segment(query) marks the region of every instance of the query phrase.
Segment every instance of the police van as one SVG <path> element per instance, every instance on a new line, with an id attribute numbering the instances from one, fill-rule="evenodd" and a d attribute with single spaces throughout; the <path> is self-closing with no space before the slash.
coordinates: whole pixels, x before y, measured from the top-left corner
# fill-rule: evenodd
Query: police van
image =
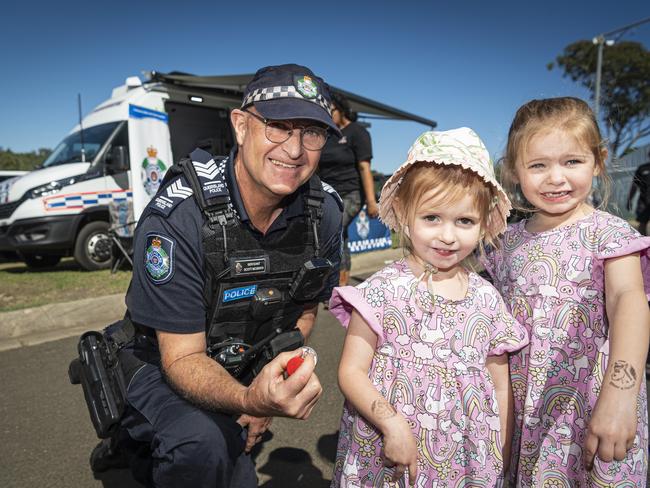
<path id="1" fill-rule="evenodd" d="M 113 89 L 111 97 L 92 110 L 56 147 L 38 169 L 0 182 L 0 253 L 16 254 L 30 267 L 54 266 L 63 256 L 72 256 L 87 271 L 110 267 L 112 245 L 109 236 L 110 215 L 115 222 L 116 208 L 130 220 L 136 220 L 157 190 L 161 180 L 170 165 L 198 147 L 214 154 L 228 154 L 234 143 L 234 137 L 229 120 L 229 111 L 240 106 L 243 90 L 253 74 L 226 76 L 196 76 L 177 72 L 167 73 L 148 72 L 144 82 L 138 77 L 128 77 L 123 85 Z M 434 122 L 332 87 L 349 98 L 353 110 L 375 117 L 416 121 L 435 128 Z"/>

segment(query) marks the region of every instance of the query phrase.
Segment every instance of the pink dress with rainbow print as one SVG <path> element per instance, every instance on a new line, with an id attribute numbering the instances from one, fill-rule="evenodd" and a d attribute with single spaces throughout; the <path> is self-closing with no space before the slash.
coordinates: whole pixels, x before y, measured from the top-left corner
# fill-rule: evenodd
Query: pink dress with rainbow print
<path id="1" fill-rule="evenodd" d="M 598 396 L 609 355 L 608 324 L 605 308 L 604 277 L 604 260 L 636 253 L 641 253 L 642 268 L 647 294 L 650 281 L 650 270 L 647 253 L 650 246 L 650 238 L 641 236 L 622 219 L 601 211 L 596 212 L 568 226 L 539 233 L 525 231 L 525 221 L 511 225 L 503 236 L 500 249 L 489 254 L 485 264 L 515 318 L 529 330 L 530 345 L 511 357 L 510 363 L 515 403 L 516 427 L 512 464 L 516 487 L 646 487 L 648 432 L 647 428 L 646 385 L 643 379 L 637 404 L 638 426 L 634 446 L 623 461 L 606 463 L 597 459 L 593 471 L 586 471 L 583 466 L 583 455 L 585 432 Z"/>
<path id="2" fill-rule="evenodd" d="M 416 487 L 495 487 L 501 483 L 502 461 L 500 434 L 500 422 L 493 384 L 485 366 L 486 357 L 520 349 L 528 342 L 527 332 L 512 317 L 495 288 L 475 273 L 470 273 L 468 291 L 464 300 L 450 301 L 438 296 L 433 300 L 424 283 L 414 277 L 405 261 L 401 260 L 386 267 L 356 287 L 336 288 L 330 302 L 330 310 L 344 326 L 348 326 L 352 310 L 356 309 L 377 335 L 377 346 L 368 375 L 378 390 L 408 421 L 417 439 L 419 472 Z M 343 410 L 332 487 L 365 487 L 408 486 L 407 476 L 396 483 L 388 483 L 394 470 L 381 465 L 382 438 L 379 432 L 346 402 Z"/>

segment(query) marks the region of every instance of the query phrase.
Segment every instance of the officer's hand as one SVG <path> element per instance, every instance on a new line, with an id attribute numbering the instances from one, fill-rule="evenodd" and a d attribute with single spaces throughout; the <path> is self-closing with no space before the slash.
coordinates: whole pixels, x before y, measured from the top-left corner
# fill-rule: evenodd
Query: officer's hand
<path id="1" fill-rule="evenodd" d="M 282 353 L 264 367 L 246 390 L 244 402 L 245 412 L 258 417 L 281 416 L 302 419 L 307 419 L 322 393 L 322 387 L 314 371 L 315 363 L 314 358 L 311 354 L 307 354 L 303 362 L 294 373 L 285 380 L 283 375 L 289 360 L 298 354 L 300 350 Z"/>
<path id="2" fill-rule="evenodd" d="M 247 437 L 245 449 L 246 454 L 250 452 L 254 446 L 262 440 L 262 435 L 267 431 L 270 426 L 272 421 L 272 417 L 264 417 L 260 418 L 244 414 L 239 417 L 237 421 L 242 427 L 247 428 Z"/>

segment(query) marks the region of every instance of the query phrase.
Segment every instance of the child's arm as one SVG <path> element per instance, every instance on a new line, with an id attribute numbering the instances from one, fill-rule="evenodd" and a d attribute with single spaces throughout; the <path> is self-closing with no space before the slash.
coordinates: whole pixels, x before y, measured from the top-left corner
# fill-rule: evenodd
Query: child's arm
<path id="1" fill-rule="evenodd" d="M 370 380 L 368 374 L 377 342 L 377 337 L 366 322 L 357 312 L 353 310 L 344 344 L 338 371 L 339 386 L 345 397 L 356 410 L 382 433 L 384 444 L 384 464 L 390 467 L 395 466 L 395 481 L 403 476 L 408 467 L 410 484 L 415 484 L 417 473 L 417 447 L 415 438 L 406 420 L 377 390 Z"/>
<path id="2" fill-rule="evenodd" d="M 489 356 L 486 362 L 486 366 L 493 381 L 499 411 L 500 423 L 500 438 L 502 446 L 503 466 L 503 473 L 508 471 L 510 459 L 511 444 L 514 426 L 514 420 L 513 397 L 509 371 L 508 354 L 505 353 L 498 356 Z"/>
<path id="3" fill-rule="evenodd" d="M 605 462 L 624 459 L 627 451 L 633 446 L 637 425 L 637 398 L 643 375 L 650 334 L 650 316 L 647 300 L 645 295 L 639 255 L 635 254 L 605 260 L 605 293 L 607 316 L 609 320 L 609 331 L 610 351 L 608 367 L 605 373 L 600 393 L 589 424 L 585 441 L 585 464 L 588 469 L 592 467 L 595 454 Z"/>

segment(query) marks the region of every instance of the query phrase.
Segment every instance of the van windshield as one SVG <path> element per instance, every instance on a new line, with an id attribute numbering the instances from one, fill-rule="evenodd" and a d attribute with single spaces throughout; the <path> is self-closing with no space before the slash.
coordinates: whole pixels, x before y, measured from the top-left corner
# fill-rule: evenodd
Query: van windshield
<path id="1" fill-rule="evenodd" d="M 61 141 L 47 159 L 43 162 L 42 167 L 48 167 L 77 162 L 81 162 L 81 132 L 76 132 L 66 137 L 62 142 Z M 83 146 L 85 154 L 85 162 L 92 162 L 95 157 L 120 122 L 114 122 L 95 126 L 83 130 Z"/>

